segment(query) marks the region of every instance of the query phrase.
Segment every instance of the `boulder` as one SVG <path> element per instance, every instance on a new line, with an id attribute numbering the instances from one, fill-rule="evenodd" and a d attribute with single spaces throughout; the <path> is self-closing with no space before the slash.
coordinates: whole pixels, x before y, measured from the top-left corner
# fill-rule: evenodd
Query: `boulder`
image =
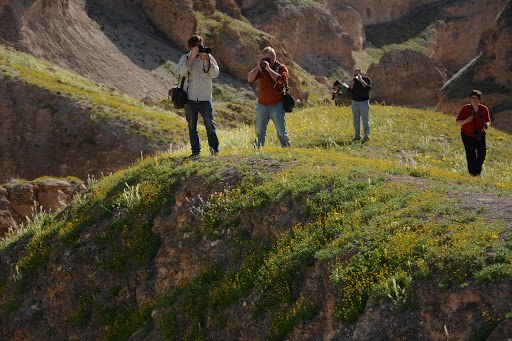
<path id="1" fill-rule="evenodd" d="M 185 51 L 189 50 L 187 41 L 190 36 L 197 32 L 198 24 L 198 20 L 195 13 L 192 0 L 161 1 L 157 0 L 141 0 L 140 4 L 148 19 L 154 24 L 156 28 Z M 209 12 L 213 11 L 210 7 Z"/>
<path id="2" fill-rule="evenodd" d="M 284 3 L 271 0 L 263 0 L 243 12 L 246 18 L 257 28 L 272 35 L 277 40 L 283 44 L 293 60 L 302 59 L 301 66 L 308 70 L 307 66 L 309 59 L 305 58 L 313 55 L 323 55 L 334 61 L 346 69 L 354 68 L 355 61 L 352 55 L 354 40 L 340 25 L 337 18 L 330 13 L 326 8 L 309 2 L 296 6 L 291 6 Z"/>
<path id="3" fill-rule="evenodd" d="M 331 13 L 336 19 L 341 28 L 351 36 L 353 40 L 353 44 L 352 49 L 356 51 L 361 51 L 366 40 L 365 31 L 361 14 L 352 7 L 348 6 L 346 7 L 337 7 L 331 8 Z"/>
<path id="4" fill-rule="evenodd" d="M 22 223 L 26 222 L 26 218 L 31 216 L 35 208 L 54 213 L 70 203 L 73 199 L 74 195 L 86 189 L 82 181 L 74 180 L 64 180 L 52 178 L 45 178 L 38 181 L 19 181 L 6 184 L 0 187 L 0 238 L 6 234 L 9 228 L 15 223 Z"/>
<path id="5" fill-rule="evenodd" d="M 371 95 L 374 100 L 388 104 L 403 105 L 415 107 L 435 106 L 438 100 L 438 95 L 439 91 L 448 78 L 449 73 L 442 64 L 435 59 L 417 51 L 408 49 L 404 50 L 392 50 L 384 54 L 381 58 L 378 64 L 371 64 L 367 72 L 367 76 L 372 80 L 372 90 Z"/>

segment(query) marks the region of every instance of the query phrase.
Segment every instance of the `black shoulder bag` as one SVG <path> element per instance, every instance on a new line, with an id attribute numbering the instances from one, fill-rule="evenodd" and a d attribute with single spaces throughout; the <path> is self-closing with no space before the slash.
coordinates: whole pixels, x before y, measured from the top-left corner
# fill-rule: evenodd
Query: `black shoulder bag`
<path id="1" fill-rule="evenodd" d="M 188 101 L 188 95 L 186 91 L 183 88 L 185 77 L 181 77 L 181 83 L 179 87 L 174 87 L 170 89 L 168 95 L 171 99 L 174 106 L 174 108 L 179 109 L 183 108 L 184 106 Z"/>
<path id="2" fill-rule="evenodd" d="M 179 109 L 183 108 L 186 103 L 187 105 L 188 101 L 188 96 L 187 92 L 183 89 L 185 78 L 186 77 L 182 77 L 180 86 L 171 88 L 168 92 L 168 97 L 170 97 L 174 106 L 174 108 Z M 187 56 L 187 61 L 188 59 L 188 54 Z"/>
<path id="3" fill-rule="evenodd" d="M 283 95 L 283 101 L 282 101 L 285 112 L 292 112 L 293 109 L 295 105 L 295 101 L 294 97 L 290 94 L 290 89 L 289 91 L 288 83 L 287 82 L 284 86 L 285 92 Z M 270 79 L 274 86 L 274 88 L 281 93 L 282 93 L 277 87 L 277 80 L 275 84 L 270 75 L 269 73 L 269 75 Z M 277 73 L 281 64 L 280 65 L 277 61 L 275 67 L 273 68 L 277 68 Z"/>

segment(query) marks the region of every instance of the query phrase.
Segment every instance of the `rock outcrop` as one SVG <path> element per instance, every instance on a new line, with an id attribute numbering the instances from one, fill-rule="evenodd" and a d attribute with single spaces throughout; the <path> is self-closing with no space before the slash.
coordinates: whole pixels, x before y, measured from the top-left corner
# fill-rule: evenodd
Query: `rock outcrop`
<path id="1" fill-rule="evenodd" d="M 197 32 L 198 28 L 198 19 L 194 12 L 192 0 L 167 1 L 149 0 L 141 0 L 141 6 L 148 19 L 156 26 L 158 30 L 166 35 L 169 39 L 177 44 L 182 50 L 186 51 L 190 50 L 187 43 L 188 38 Z"/>
<path id="2" fill-rule="evenodd" d="M 24 223 L 27 217 L 31 216 L 35 209 L 54 213 L 70 203 L 76 194 L 86 189 L 83 183 L 77 179 L 74 181 L 49 178 L 45 178 L 37 181 L 21 181 L 6 184 L 0 187 L 0 238 L 5 234 L 13 223 Z"/>
<path id="3" fill-rule="evenodd" d="M 384 54 L 381 58 L 378 64 L 371 64 L 366 74 L 372 79 L 372 99 L 381 102 L 388 104 L 413 106 L 414 107 L 435 106 L 438 100 L 438 96 L 439 90 L 449 77 L 449 72 L 437 60 L 417 51 L 408 49 L 404 50 L 392 50 Z"/>
<path id="4" fill-rule="evenodd" d="M 105 1 L 101 0 L 81 1 L 56 0 L 52 1 L 39 0 L 19 1 L 4 0 L 4 5 L 0 5 L 0 17 L 8 20 L 0 20 L 0 41 L 25 52 L 29 52 L 37 57 L 41 57 L 55 64 L 73 71 L 96 82 L 114 87 L 137 98 L 142 98 L 150 91 L 159 98 L 164 97 L 174 77 L 161 64 L 170 58 L 177 58 L 178 50 L 160 38 L 139 7 L 122 1 Z"/>
<path id="5" fill-rule="evenodd" d="M 306 2 L 298 6 L 292 6 L 270 0 L 263 0 L 242 12 L 254 27 L 270 34 L 282 43 L 293 59 L 306 60 L 300 65 L 308 70 L 306 57 L 323 55 L 336 62 L 346 69 L 352 69 L 355 63 L 352 53 L 352 49 L 356 44 L 353 39 L 339 24 L 337 19 L 325 8 Z"/>
<path id="6" fill-rule="evenodd" d="M 485 47 L 491 34 L 496 28 L 496 19 L 499 14 L 506 4 L 506 0 L 483 0 L 479 1 L 459 2 L 441 7 L 438 20 L 443 23 L 438 26 L 436 36 L 433 43 L 426 47 L 425 53 L 439 60 L 450 72 L 455 73 L 467 64 L 479 54 Z"/>
<path id="7" fill-rule="evenodd" d="M 348 33 L 353 40 L 353 44 L 352 48 L 357 51 L 361 51 L 366 40 L 364 26 L 361 14 L 353 8 L 349 6 L 345 7 L 336 7 L 332 6 L 330 10 L 332 14 L 336 19 L 338 23 L 344 31 Z"/>
<path id="8" fill-rule="evenodd" d="M 454 115 L 458 114 L 461 107 L 469 101 L 468 97 L 472 89 L 477 89 L 483 92 L 482 103 L 489 107 L 494 127 L 507 131 L 512 132 L 512 102 L 511 98 L 512 88 L 512 44 L 512 2 L 509 0 L 498 19 L 496 31 L 492 34 L 484 51 L 442 87 L 438 107 L 439 111 Z"/>
<path id="9" fill-rule="evenodd" d="M 44 89 L 12 79 L 0 79 L 0 184 L 14 178 L 31 180 L 43 176 L 65 177 L 74 176 L 84 180 L 90 175 L 99 178 L 102 173 L 106 175 L 134 162 L 143 154 L 148 155 L 158 151 L 157 146 L 148 146 L 148 140 L 138 134 L 128 134 L 130 122 L 119 118 L 112 119 L 108 122 L 96 120 L 86 105 Z M 166 150 L 169 146 L 161 145 L 161 151 Z"/>
<path id="10" fill-rule="evenodd" d="M 365 26 L 387 23 L 395 20 L 417 10 L 417 9 L 427 5 L 439 2 L 439 0 L 359 0 L 338 0 L 334 1 L 324 0 L 331 9 L 350 6 L 356 10 L 361 16 L 364 27 Z"/>

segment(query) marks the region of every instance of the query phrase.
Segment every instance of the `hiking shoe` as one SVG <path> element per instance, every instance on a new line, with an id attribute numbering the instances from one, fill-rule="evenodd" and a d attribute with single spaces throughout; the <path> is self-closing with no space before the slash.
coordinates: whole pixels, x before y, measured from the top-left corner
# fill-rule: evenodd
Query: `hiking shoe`
<path id="1" fill-rule="evenodd" d="M 200 156 L 200 152 L 194 152 L 188 157 L 191 158 L 196 158 Z"/>
<path id="2" fill-rule="evenodd" d="M 370 140 L 369 137 L 365 137 L 362 142 L 363 143 L 364 143 Z"/>
<path id="3" fill-rule="evenodd" d="M 359 137 L 355 137 L 355 138 L 351 140 L 353 141 L 359 141 L 362 139 Z"/>
<path id="4" fill-rule="evenodd" d="M 209 149 L 211 155 L 216 156 L 219 152 L 220 151 L 213 149 L 211 146 Z"/>

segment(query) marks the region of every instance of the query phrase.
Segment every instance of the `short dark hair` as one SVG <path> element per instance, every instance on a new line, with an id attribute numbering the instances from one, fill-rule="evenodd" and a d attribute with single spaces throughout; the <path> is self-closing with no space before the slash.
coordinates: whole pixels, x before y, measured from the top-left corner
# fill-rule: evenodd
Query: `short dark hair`
<path id="1" fill-rule="evenodd" d="M 479 97 L 480 100 L 482 97 L 482 92 L 478 90 L 472 90 L 470 96 L 470 97 L 474 96 L 474 95 Z"/>
<path id="2" fill-rule="evenodd" d="M 339 85 L 340 85 L 342 84 L 338 81 L 340 80 L 336 80 L 333 85 L 333 87 Z"/>
<path id="3" fill-rule="evenodd" d="M 191 47 L 195 47 L 199 41 L 200 44 L 204 43 L 203 42 L 203 38 L 201 36 L 197 35 L 192 35 L 188 40 L 188 46 Z"/>

